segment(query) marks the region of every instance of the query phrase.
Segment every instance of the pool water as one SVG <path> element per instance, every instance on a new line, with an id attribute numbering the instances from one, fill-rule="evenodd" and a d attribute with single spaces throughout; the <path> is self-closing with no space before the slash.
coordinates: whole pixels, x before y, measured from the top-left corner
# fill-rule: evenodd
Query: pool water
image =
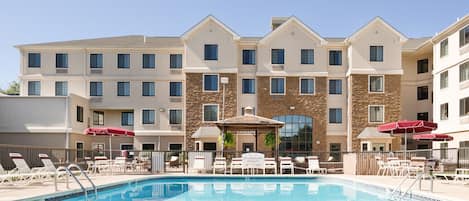
<path id="1" fill-rule="evenodd" d="M 221 177 L 215 178 L 206 177 L 184 178 L 165 178 L 153 179 L 121 185 L 114 187 L 105 189 L 98 191 L 97 199 L 92 192 L 88 196 L 88 200 L 110 201 L 145 200 L 168 201 L 277 201 L 346 201 L 344 200 L 352 201 L 356 200 L 365 201 L 374 201 L 387 200 L 384 190 L 378 190 L 364 186 L 355 185 L 352 183 L 339 180 L 330 180 L 326 178 L 245 178 L 247 177 L 225 178 Z M 58 199 L 71 201 L 86 200 L 84 196 L 80 195 L 75 197 Z"/>

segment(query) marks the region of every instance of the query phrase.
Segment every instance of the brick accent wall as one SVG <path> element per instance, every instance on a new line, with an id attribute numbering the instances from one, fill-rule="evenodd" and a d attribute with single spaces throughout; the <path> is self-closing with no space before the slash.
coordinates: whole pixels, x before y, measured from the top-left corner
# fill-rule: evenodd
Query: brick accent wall
<path id="1" fill-rule="evenodd" d="M 257 115 L 269 118 L 280 115 L 287 115 L 292 114 L 309 116 L 313 118 L 313 151 L 327 151 L 326 133 L 327 129 L 327 77 L 315 77 L 315 95 L 299 95 L 299 77 L 286 77 L 286 95 L 278 95 L 270 96 L 270 77 L 264 76 L 257 76 L 257 97 L 258 98 Z M 291 110 L 291 106 L 295 106 L 295 109 Z M 320 145 L 316 144 L 316 141 L 320 141 Z"/>
<path id="2" fill-rule="evenodd" d="M 202 104 L 219 104 L 219 119 L 221 119 L 223 108 L 222 100 L 223 98 L 222 84 L 219 83 L 219 92 L 203 92 L 203 73 L 186 73 L 186 89 L 185 93 L 186 101 L 186 123 L 185 121 L 186 129 L 186 150 L 190 151 L 194 149 L 194 140 L 191 136 L 200 126 L 214 126 L 214 124 L 202 123 Z M 226 86 L 225 90 L 225 118 L 228 118 L 236 116 L 237 106 L 237 76 L 233 73 L 228 74 L 219 74 L 219 77 L 229 77 L 229 82 Z"/>
<path id="3" fill-rule="evenodd" d="M 368 105 L 384 105 L 384 109 L 385 113 L 384 118 L 385 122 L 397 121 L 400 117 L 400 110 L 401 106 L 400 102 L 401 86 L 401 75 L 385 75 L 384 84 L 384 93 L 368 93 L 368 75 L 361 75 L 355 74 L 350 76 L 352 91 L 350 95 L 352 100 L 351 106 L 352 116 L 348 118 L 352 118 L 352 151 L 360 151 L 360 141 L 357 137 L 365 127 L 376 127 L 382 123 L 368 123 Z M 394 138 L 392 145 L 392 150 L 400 149 L 400 138 Z"/>

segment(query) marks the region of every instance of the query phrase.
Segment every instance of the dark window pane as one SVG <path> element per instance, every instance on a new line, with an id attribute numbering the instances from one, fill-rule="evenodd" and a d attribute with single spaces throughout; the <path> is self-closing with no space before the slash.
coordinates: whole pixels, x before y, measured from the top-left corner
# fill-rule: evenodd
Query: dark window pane
<path id="1" fill-rule="evenodd" d="M 118 68 L 130 68 L 130 54 L 118 54 Z"/>
<path id="2" fill-rule="evenodd" d="M 182 110 L 170 110 L 169 115 L 169 121 L 170 119 L 169 123 L 172 124 L 181 124 L 182 122 Z"/>
<path id="3" fill-rule="evenodd" d="M 284 80 L 285 82 L 284 78 L 272 78 L 271 81 L 271 93 L 274 94 L 284 94 L 285 90 L 284 89 Z"/>
<path id="4" fill-rule="evenodd" d="M 301 64 L 314 64 L 314 50 L 312 49 L 302 49 L 301 52 Z"/>
<path id="5" fill-rule="evenodd" d="M 182 83 L 180 82 L 170 82 L 170 96 L 182 96 Z"/>
<path id="6" fill-rule="evenodd" d="M 218 60 L 218 45 L 214 44 L 206 44 L 204 47 L 204 51 L 205 55 L 204 56 L 205 60 Z"/>
<path id="7" fill-rule="evenodd" d="M 218 75 L 204 75 L 204 90 L 207 91 L 218 91 Z"/>
<path id="8" fill-rule="evenodd" d="M 272 49 L 271 52 L 271 63 L 274 64 L 284 64 L 284 49 Z"/>
<path id="9" fill-rule="evenodd" d="M 370 46 L 370 61 L 378 62 L 382 62 L 383 60 L 383 46 Z"/>
<path id="10" fill-rule="evenodd" d="M 118 82 L 117 85 L 118 90 L 117 91 L 117 95 L 120 96 L 130 96 L 130 82 Z"/>
<path id="11" fill-rule="evenodd" d="M 102 96 L 103 94 L 103 89 L 102 82 L 90 82 L 90 96 Z"/>
<path id="12" fill-rule="evenodd" d="M 255 79 L 242 79 L 242 92 L 245 94 L 254 94 L 255 92 Z"/>
<path id="13" fill-rule="evenodd" d="M 68 82 L 66 81 L 59 81 L 55 82 L 55 95 L 58 96 L 67 96 L 68 94 Z"/>
<path id="14" fill-rule="evenodd" d="M 182 67 L 182 54 L 170 54 L 170 68 L 175 69 L 183 68 Z"/>
<path id="15" fill-rule="evenodd" d="M 256 51 L 254 50 L 243 50 L 243 64 L 250 65 L 252 65 L 256 63 L 255 58 L 256 58 L 255 55 Z"/>
<path id="16" fill-rule="evenodd" d="M 154 124 L 155 122 L 155 111 L 153 110 L 143 110 L 142 113 L 142 124 Z"/>
<path id="17" fill-rule="evenodd" d="M 145 68 L 155 68 L 155 54 L 143 54 L 143 63 L 142 67 Z"/>
<path id="18" fill-rule="evenodd" d="M 39 68 L 41 65 L 41 54 L 39 53 L 28 53 L 28 67 L 33 68 Z"/>
<path id="19" fill-rule="evenodd" d="M 417 99 L 420 100 L 427 100 L 428 98 L 428 86 L 420 86 L 422 87 L 418 87 L 417 90 Z"/>
<path id="20" fill-rule="evenodd" d="M 102 68 L 103 66 L 103 55 L 101 54 L 90 54 L 90 68 Z"/>
<path id="21" fill-rule="evenodd" d="M 68 68 L 68 54 L 64 54 L 63 53 L 59 54 L 56 54 L 56 68 Z"/>
<path id="22" fill-rule="evenodd" d="M 76 113 L 77 111 L 76 116 L 77 123 L 78 122 L 83 122 L 84 112 L 83 107 L 79 106 L 76 107 Z"/>
<path id="23" fill-rule="evenodd" d="M 133 126 L 133 122 L 134 120 L 133 116 L 133 112 L 122 112 L 121 115 L 121 125 L 124 126 Z"/>
<path id="24" fill-rule="evenodd" d="M 314 80 L 312 79 L 301 79 L 300 84 L 301 84 L 300 89 L 301 94 L 314 94 Z"/>
<path id="25" fill-rule="evenodd" d="M 329 51 L 329 65 L 342 65 L 342 51 L 340 50 L 333 50 Z"/>
<path id="26" fill-rule="evenodd" d="M 428 71 L 428 59 L 421 59 L 423 60 L 418 60 L 417 63 L 417 73 L 427 73 Z"/>
<path id="27" fill-rule="evenodd" d="M 41 89 L 41 85 L 40 81 L 28 81 L 28 95 L 31 96 L 40 96 Z"/>
<path id="28" fill-rule="evenodd" d="M 153 82 L 143 82 L 142 85 L 142 96 L 155 96 L 155 83 Z"/>
<path id="29" fill-rule="evenodd" d="M 342 80 L 329 80 L 329 94 L 342 94 Z"/>

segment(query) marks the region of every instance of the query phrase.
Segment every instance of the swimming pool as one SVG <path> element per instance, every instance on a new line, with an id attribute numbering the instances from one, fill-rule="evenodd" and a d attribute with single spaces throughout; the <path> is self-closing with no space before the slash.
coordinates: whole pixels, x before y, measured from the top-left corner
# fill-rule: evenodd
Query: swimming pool
<path id="1" fill-rule="evenodd" d="M 269 201 L 313 201 L 317 200 L 326 201 L 340 201 L 345 200 L 352 201 L 356 200 L 365 201 L 381 201 L 388 200 L 386 192 L 384 188 L 376 187 L 344 180 L 329 178 L 301 177 L 290 178 L 268 177 L 164 177 L 123 184 L 98 190 L 97 199 L 91 191 L 88 197 L 89 200 L 108 201 L 146 200 L 169 201 Z M 48 199 L 46 200 L 61 200 L 74 201 L 85 200 L 84 194 L 76 194 L 71 196 Z"/>

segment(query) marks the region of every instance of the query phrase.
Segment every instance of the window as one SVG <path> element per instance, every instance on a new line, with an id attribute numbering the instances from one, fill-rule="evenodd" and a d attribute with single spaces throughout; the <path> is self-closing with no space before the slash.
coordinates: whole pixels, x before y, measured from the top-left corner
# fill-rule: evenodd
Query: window
<path id="1" fill-rule="evenodd" d="M 155 110 L 142 110 L 142 124 L 154 124 L 155 122 Z"/>
<path id="2" fill-rule="evenodd" d="M 369 76 L 369 92 L 384 92 L 384 76 Z"/>
<path id="3" fill-rule="evenodd" d="M 468 80 L 469 80 L 469 62 L 466 62 L 462 64 L 459 67 L 459 72 L 460 82 L 462 82 Z"/>
<path id="4" fill-rule="evenodd" d="M 446 72 L 442 72 L 440 75 L 440 89 L 443 89 L 448 87 L 448 71 L 444 71 Z"/>
<path id="5" fill-rule="evenodd" d="M 93 125 L 104 125 L 104 112 L 102 111 L 93 111 Z"/>
<path id="6" fill-rule="evenodd" d="M 342 80 L 338 79 L 333 79 L 329 80 L 329 94 L 342 94 Z"/>
<path id="7" fill-rule="evenodd" d="M 380 105 L 382 106 L 369 106 L 369 114 L 368 118 L 370 123 L 380 123 L 384 122 L 384 106 Z"/>
<path id="8" fill-rule="evenodd" d="M 285 78 L 271 78 L 271 94 L 274 95 L 281 95 L 285 94 Z"/>
<path id="9" fill-rule="evenodd" d="M 245 107 L 242 107 L 241 110 L 241 115 L 244 116 L 245 112 Z M 255 115 L 256 115 L 256 112 L 255 107 L 252 107 L 252 114 Z"/>
<path id="10" fill-rule="evenodd" d="M 420 112 L 422 113 L 417 113 L 417 120 L 421 120 L 428 121 L 429 119 L 429 117 L 428 112 Z"/>
<path id="11" fill-rule="evenodd" d="M 122 112 L 121 115 L 121 125 L 124 126 L 133 126 L 134 119 L 133 116 L 134 116 L 133 112 Z"/>
<path id="12" fill-rule="evenodd" d="M 329 111 L 329 123 L 334 124 L 341 124 L 342 122 L 342 109 L 340 108 L 330 108 Z"/>
<path id="13" fill-rule="evenodd" d="M 101 54 L 90 54 L 90 68 L 103 68 L 103 55 Z"/>
<path id="14" fill-rule="evenodd" d="M 284 64 L 284 49 L 272 49 L 271 52 L 271 63 L 274 64 Z"/>
<path id="15" fill-rule="evenodd" d="M 181 124 L 182 122 L 182 110 L 178 109 L 170 109 L 169 112 L 169 123 L 172 124 Z"/>
<path id="16" fill-rule="evenodd" d="M 448 103 L 443 103 L 445 104 L 441 104 L 440 107 L 440 120 L 447 120 L 448 118 Z"/>
<path id="17" fill-rule="evenodd" d="M 28 67 L 33 68 L 40 68 L 41 64 L 41 54 L 39 53 L 28 53 Z"/>
<path id="18" fill-rule="evenodd" d="M 181 151 L 182 149 L 182 144 L 169 144 L 169 151 Z"/>
<path id="19" fill-rule="evenodd" d="M 68 54 L 62 53 L 58 53 L 60 54 L 56 54 L 56 68 L 68 68 Z"/>
<path id="20" fill-rule="evenodd" d="M 182 68 L 182 54 L 170 54 L 170 68 L 173 69 L 178 69 Z"/>
<path id="21" fill-rule="evenodd" d="M 84 158 L 84 146 L 83 142 L 76 142 L 76 156 L 79 160 L 80 159 Z"/>
<path id="22" fill-rule="evenodd" d="M 465 161 L 469 160 L 469 141 L 460 141 L 459 143 L 459 147 L 460 149 L 458 150 L 459 154 L 459 160 L 461 160 Z"/>
<path id="23" fill-rule="evenodd" d="M 245 94 L 255 94 L 255 79 L 242 79 L 242 93 Z"/>
<path id="24" fill-rule="evenodd" d="M 419 86 L 421 87 L 417 87 L 417 100 L 427 100 L 428 98 L 428 86 Z"/>
<path id="25" fill-rule="evenodd" d="M 382 62 L 383 60 L 383 46 L 370 46 L 370 61 L 375 62 Z"/>
<path id="26" fill-rule="evenodd" d="M 103 84 L 102 82 L 98 82 L 94 81 L 96 82 L 90 82 L 90 96 L 102 96 L 103 94 Z"/>
<path id="27" fill-rule="evenodd" d="M 92 149 L 94 152 L 96 157 L 97 156 L 103 156 L 104 154 L 105 144 L 103 143 L 92 143 Z"/>
<path id="28" fill-rule="evenodd" d="M 330 50 L 329 53 L 329 65 L 342 65 L 342 51 L 340 50 Z"/>
<path id="29" fill-rule="evenodd" d="M 362 152 L 364 152 L 368 151 L 368 143 L 363 143 L 362 146 Z"/>
<path id="30" fill-rule="evenodd" d="M 204 142 L 203 145 L 203 150 L 206 151 L 216 151 L 217 149 L 217 144 L 213 142 Z"/>
<path id="31" fill-rule="evenodd" d="M 301 64 L 314 64 L 314 49 L 301 49 Z"/>
<path id="32" fill-rule="evenodd" d="M 155 83 L 153 82 L 142 82 L 142 96 L 155 96 Z"/>
<path id="33" fill-rule="evenodd" d="M 130 68 L 130 54 L 118 54 L 118 68 Z"/>
<path id="34" fill-rule="evenodd" d="M 218 105 L 204 105 L 203 108 L 203 121 L 207 122 L 210 121 L 218 121 Z"/>
<path id="35" fill-rule="evenodd" d="M 118 82 L 117 85 L 118 90 L 117 93 L 118 96 L 130 96 L 130 82 Z"/>
<path id="36" fill-rule="evenodd" d="M 427 73 L 428 71 L 428 59 L 421 59 L 423 60 L 418 60 L 417 63 L 417 73 L 419 74 L 423 73 Z"/>
<path id="37" fill-rule="evenodd" d="M 133 144 L 129 144 L 125 143 L 127 144 L 120 144 L 120 150 L 129 150 L 127 151 L 132 150 L 133 150 Z M 129 155 L 128 157 L 130 157 Z"/>
<path id="38" fill-rule="evenodd" d="M 440 42 L 440 57 L 444 57 L 444 56 L 448 55 L 448 40 L 446 37 L 446 39 Z"/>
<path id="39" fill-rule="evenodd" d="M 41 88 L 40 90 L 41 86 L 41 85 L 40 81 L 28 81 L 28 96 L 40 96 Z"/>
<path id="40" fill-rule="evenodd" d="M 148 68 L 152 69 L 155 68 L 155 54 L 143 54 L 142 59 L 143 60 L 142 63 L 142 68 Z"/>
<path id="41" fill-rule="evenodd" d="M 56 81 L 55 84 L 55 96 L 67 96 L 68 94 L 68 82 L 66 81 Z"/>
<path id="42" fill-rule="evenodd" d="M 330 143 L 329 145 L 329 149 L 330 155 L 332 158 L 332 160 L 330 161 L 335 162 L 342 161 L 341 156 L 341 144 L 339 143 Z"/>
<path id="43" fill-rule="evenodd" d="M 218 75 L 204 75 L 204 91 L 218 91 Z"/>
<path id="44" fill-rule="evenodd" d="M 182 96 L 182 82 L 170 82 L 170 96 Z"/>
<path id="45" fill-rule="evenodd" d="M 447 159 L 448 157 L 448 144 L 447 142 L 443 142 L 441 143 L 440 144 L 440 159 Z"/>
<path id="46" fill-rule="evenodd" d="M 77 122 L 83 122 L 84 116 L 84 110 L 82 106 L 77 106 L 76 109 L 77 110 L 76 113 L 76 118 Z"/>
<path id="47" fill-rule="evenodd" d="M 300 79 L 300 94 L 314 94 L 314 79 L 307 78 L 304 78 Z"/>
<path id="48" fill-rule="evenodd" d="M 248 65 L 252 65 L 256 64 L 256 51 L 254 50 L 243 50 L 243 64 Z"/>
<path id="49" fill-rule="evenodd" d="M 204 48 L 204 59 L 207 60 L 218 60 L 218 45 L 214 44 L 206 44 Z"/>
<path id="50" fill-rule="evenodd" d="M 459 33 L 460 39 L 460 47 L 462 47 L 469 43 L 469 26 L 464 27 L 466 28 L 461 29 Z"/>
<path id="51" fill-rule="evenodd" d="M 283 153 L 287 152 L 310 151 L 313 149 L 313 120 L 311 117 L 302 115 L 283 115 L 281 116 L 274 116 L 273 119 L 279 121 L 284 122 L 285 126 L 280 129 L 279 136 L 280 138 L 279 151 Z"/>
<path id="52" fill-rule="evenodd" d="M 460 112 L 460 116 L 465 116 L 469 115 L 469 97 L 465 97 L 467 98 L 460 99 L 460 105 L 459 103 Z"/>
<path id="53" fill-rule="evenodd" d="M 154 151 L 155 149 L 155 144 L 142 144 L 142 150 L 145 151 Z"/>

